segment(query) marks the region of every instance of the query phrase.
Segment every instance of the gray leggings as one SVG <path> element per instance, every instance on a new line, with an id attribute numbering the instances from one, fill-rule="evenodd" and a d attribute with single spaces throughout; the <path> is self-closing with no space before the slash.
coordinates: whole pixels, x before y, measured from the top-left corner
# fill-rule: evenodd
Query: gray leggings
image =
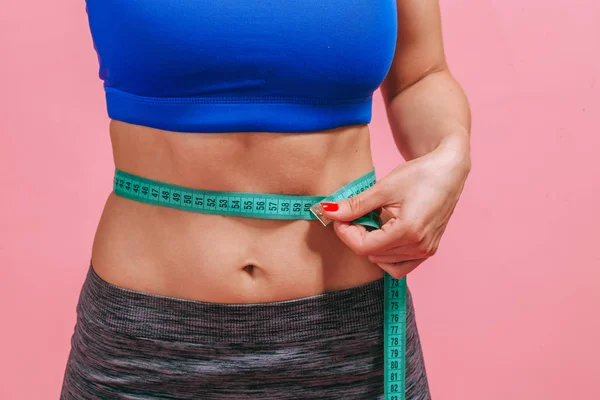
<path id="1" fill-rule="evenodd" d="M 112 285 L 98 276 L 91 264 L 77 304 L 77 318 L 61 393 L 61 400 L 108 399 L 278 399 L 345 399 L 383 399 L 383 278 L 360 286 L 292 300 L 269 303 L 233 304 L 201 302 L 138 292 Z M 415 320 L 411 295 L 408 291 L 406 400 L 430 400 L 427 378 Z"/>

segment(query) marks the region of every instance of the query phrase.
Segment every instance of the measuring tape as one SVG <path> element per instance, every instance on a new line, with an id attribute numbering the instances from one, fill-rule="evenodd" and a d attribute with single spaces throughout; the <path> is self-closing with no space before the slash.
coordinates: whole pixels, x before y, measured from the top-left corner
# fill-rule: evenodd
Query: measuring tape
<path id="1" fill-rule="evenodd" d="M 337 202 L 357 195 L 375 185 L 376 179 L 374 170 L 360 177 L 327 196 L 310 196 L 200 190 L 163 183 L 134 175 L 115 169 L 113 189 L 117 195 L 141 202 L 200 213 L 266 219 L 291 220 L 319 220 L 326 227 L 331 221 L 323 215 L 320 202 Z M 406 311 L 406 277 L 395 279 L 385 271 L 384 276 L 384 391 L 386 400 L 405 400 Z M 351 222 L 363 225 L 369 230 L 381 228 L 381 221 L 377 212 L 373 211 Z"/>

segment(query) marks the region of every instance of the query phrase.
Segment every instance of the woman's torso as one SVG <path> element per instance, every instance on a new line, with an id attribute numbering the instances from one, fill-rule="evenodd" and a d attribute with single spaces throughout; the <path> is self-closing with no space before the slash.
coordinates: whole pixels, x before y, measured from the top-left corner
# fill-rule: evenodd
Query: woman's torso
<path id="1" fill-rule="evenodd" d="M 339 240 L 331 226 L 325 227 L 318 222 L 305 220 L 283 221 L 201 214 L 142 203 L 123 198 L 111 193 L 108 198 L 93 243 L 92 262 L 97 273 L 105 280 L 119 286 L 146 292 L 210 302 L 242 303 L 286 300 L 354 286 L 383 277 L 383 271 L 365 258 L 356 255 Z M 320 132 L 302 133 L 247 132 L 198 134 L 166 131 L 111 120 L 110 128 L 115 165 L 118 169 L 155 180 L 197 189 L 309 195 L 326 195 L 373 169 L 370 147 L 368 126 L 364 125 L 345 127 Z"/>
<path id="2" fill-rule="evenodd" d="M 316 195 L 326 195 L 373 169 L 367 124 L 371 117 L 372 95 L 384 78 L 393 58 L 396 35 L 395 0 L 360 0 L 355 2 L 310 0 L 299 2 L 232 2 L 226 1 L 166 3 L 154 0 L 124 2 L 113 0 L 86 0 L 86 8 L 106 94 L 115 166 L 123 171 L 167 183 L 207 190 Z M 217 302 L 260 302 L 290 299 L 353 286 L 380 278 L 384 273 L 365 258 L 357 256 L 339 240 L 331 226 L 324 227 L 317 221 L 281 221 L 201 214 L 144 204 L 113 195 L 109 196 L 93 243 L 92 262 L 98 274 L 109 282 L 132 289 L 178 297 Z"/>

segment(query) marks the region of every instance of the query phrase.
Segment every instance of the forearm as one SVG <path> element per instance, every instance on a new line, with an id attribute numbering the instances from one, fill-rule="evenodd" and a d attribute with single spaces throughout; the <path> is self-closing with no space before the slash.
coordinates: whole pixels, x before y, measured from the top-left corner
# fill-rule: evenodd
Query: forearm
<path id="1" fill-rule="evenodd" d="M 461 87 L 448 70 L 444 69 L 427 75 L 418 81 L 402 90 L 386 103 L 386 109 L 389 123 L 397 146 L 404 159 L 408 161 L 431 152 L 440 147 L 446 147 L 452 150 L 458 161 L 465 163 L 465 167 L 470 168 L 470 134 L 471 116 L 467 99 Z"/>

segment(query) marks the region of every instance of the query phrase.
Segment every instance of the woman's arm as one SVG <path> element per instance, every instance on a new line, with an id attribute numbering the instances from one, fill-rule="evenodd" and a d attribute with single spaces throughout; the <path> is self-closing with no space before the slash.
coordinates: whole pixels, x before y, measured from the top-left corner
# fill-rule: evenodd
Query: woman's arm
<path id="1" fill-rule="evenodd" d="M 389 123 L 399 151 L 407 161 L 424 155 L 443 145 L 454 146 L 458 156 L 462 157 L 467 169 L 470 163 L 469 150 L 470 112 L 467 100 L 460 86 L 450 73 L 446 60 L 443 47 L 439 0 L 397 0 L 398 30 L 396 49 L 391 67 L 381 86 L 381 91 L 386 107 Z"/>
<path id="2" fill-rule="evenodd" d="M 398 34 L 397 45 L 392 65 L 381 87 L 391 128 L 398 148 L 406 160 L 368 190 L 337 204 L 322 203 L 325 217 L 334 220 L 335 233 L 358 255 L 366 256 L 395 278 L 401 278 L 437 252 L 439 243 L 460 196 L 471 167 L 470 154 L 470 113 L 467 100 L 461 88 L 449 72 L 443 50 L 439 7 L 438 0 L 397 0 Z M 383 211 L 383 226 L 379 230 L 367 231 L 363 226 L 347 223 L 380 207 Z"/>

